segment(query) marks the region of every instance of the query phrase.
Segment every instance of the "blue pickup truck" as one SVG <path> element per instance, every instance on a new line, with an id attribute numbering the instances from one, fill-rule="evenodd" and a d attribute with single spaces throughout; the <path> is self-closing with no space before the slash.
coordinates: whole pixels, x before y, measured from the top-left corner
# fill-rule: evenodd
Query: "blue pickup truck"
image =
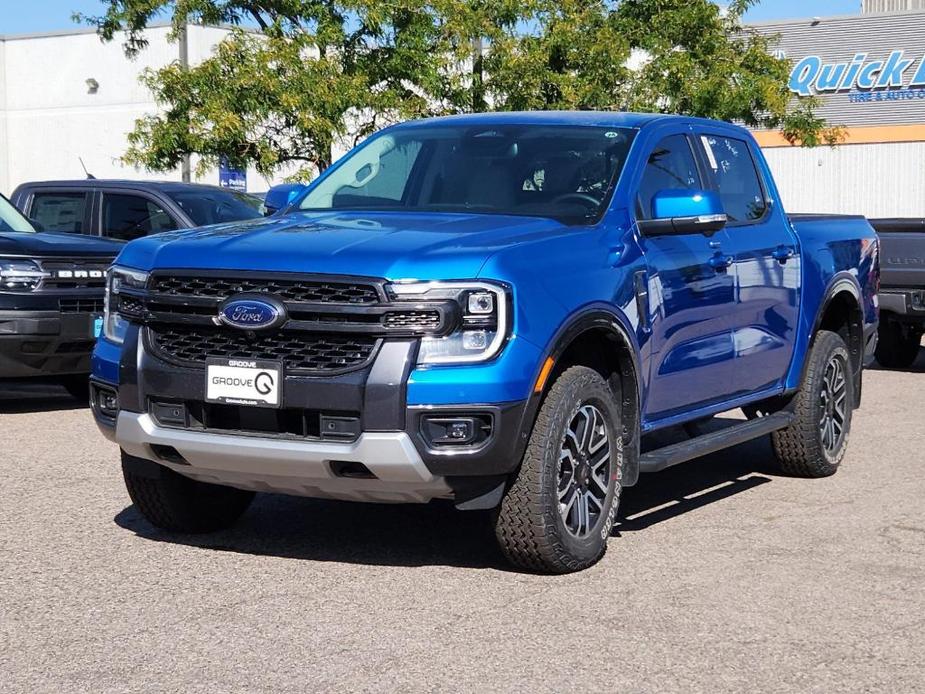
<path id="1" fill-rule="evenodd" d="M 104 330 L 93 357 L 92 404 L 98 426 L 121 447 L 125 482 L 135 506 L 155 526 L 178 532 L 205 532 L 229 526 L 244 512 L 256 491 L 373 502 L 422 502 L 449 498 L 462 510 L 491 509 L 498 541 L 508 560 L 526 569 L 562 573 L 586 568 L 603 556 L 621 495 L 640 475 L 769 434 L 777 460 L 787 474 L 819 478 L 834 473 L 845 455 L 853 411 L 860 403 L 862 370 L 877 344 L 878 237 L 863 217 L 786 216 L 764 157 L 747 131 L 729 124 L 686 117 L 585 112 L 492 114 L 424 120 L 385 129 L 342 158 L 274 218 L 169 233 L 130 242 L 111 269 Z M 682 424 L 699 436 L 658 448 L 651 433 Z M 720 413 L 742 408 L 747 417 L 698 425 Z"/>

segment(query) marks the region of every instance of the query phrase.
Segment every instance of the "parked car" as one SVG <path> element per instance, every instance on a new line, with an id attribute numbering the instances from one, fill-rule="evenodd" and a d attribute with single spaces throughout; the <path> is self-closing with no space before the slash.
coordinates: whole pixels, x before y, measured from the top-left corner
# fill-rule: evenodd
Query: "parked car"
<path id="1" fill-rule="evenodd" d="M 925 219 L 894 219 L 871 219 L 881 241 L 882 274 L 879 298 L 881 317 L 876 358 L 881 365 L 890 368 L 909 368 L 918 357 L 925 325 Z"/>
<path id="2" fill-rule="evenodd" d="M 25 183 L 16 188 L 12 196 L 13 203 L 25 214 L 50 232 L 77 233 L 125 241 L 167 231 L 262 217 L 261 201 L 250 195 L 215 186 L 173 182 L 86 179 L 82 180 Z"/>
<path id="3" fill-rule="evenodd" d="M 272 187 L 266 194 L 264 198 L 265 214 L 269 216 L 287 208 L 294 199 L 295 199 L 305 190 L 306 186 L 298 183 L 284 183 Z"/>
<path id="4" fill-rule="evenodd" d="M 5 197 L 0 196 L 0 380 L 42 377 L 58 380 L 73 394 L 86 400 L 88 396 L 87 377 L 90 371 L 90 356 L 96 336 L 102 325 L 105 273 L 122 244 L 100 239 L 39 232 Z"/>
<path id="5" fill-rule="evenodd" d="M 402 124 L 375 135 L 330 168 L 293 203 L 288 214 L 249 224 L 173 233 L 129 243 L 117 259 L 109 289 L 109 313 L 94 355 L 93 409 L 102 432 L 120 445 L 127 489 L 138 510 L 154 525 L 177 532 L 207 531 L 231 525 L 260 490 L 379 503 L 451 499 L 459 509 L 494 509 L 496 539 L 514 564 L 551 573 L 583 569 L 603 556 L 622 490 L 647 473 L 770 433 L 777 460 L 787 473 L 815 478 L 835 473 L 844 457 L 866 357 L 872 357 L 877 323 L 878 237 L 863 217 L 787 217 L 762 154 L 747 130 L 725 123 L 685 117 L 552 112 L 461 116 Z M 651 433 L 676 425 L 696 423 L 744 407 L 750 420 L 720 420 L 683 443 L 653 449 Z"/>

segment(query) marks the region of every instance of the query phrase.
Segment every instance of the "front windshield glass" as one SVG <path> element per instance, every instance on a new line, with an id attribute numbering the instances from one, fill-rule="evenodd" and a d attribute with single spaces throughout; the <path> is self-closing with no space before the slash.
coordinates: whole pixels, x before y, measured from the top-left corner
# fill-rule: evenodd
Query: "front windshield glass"
<path id="1" fill-rule="evenodd" d="M 36 230 L 29 221 L 11 204 L 4 197 L 0 196 L 0 232 L 33 232 Z"/>
<path id="2" fill-rule="evenodd" d="M 167 192 L 169 196 L 177 203 L 192 220 L 196 226 L 200 226 L 258 218 L 263 216 L 260 210 L 261 204 L 260 200 L 248 194 L 222 190 L 206 189 L 204 190 L 179 190 Z"/>
<path id="3" fill-rule="evenodd" d="M 446 126 L 422 126 L 383 133 L 348 154 L 336 170 L 315 185 L 299 203 L 300 210 L 371 210 L 482 213 L 550 217 L 570 223 L 591 223 L 602 216 L 624 163 L 634 133 L 632 129 L 576 126 L 513 125 L 489 125 L 476 127 Z"/>

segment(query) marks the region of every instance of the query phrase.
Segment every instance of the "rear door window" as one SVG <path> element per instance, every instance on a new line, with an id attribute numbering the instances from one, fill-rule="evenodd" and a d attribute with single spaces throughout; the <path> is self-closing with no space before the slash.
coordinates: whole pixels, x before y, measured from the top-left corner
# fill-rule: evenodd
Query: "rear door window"
<path id="1" fill-rule="evenodd" d="M 86 233 L 87 193 L 79 192 L 35 192 L 33 196 L 29 216 L 41 224 L 44 231 L 75 233 Z"/>
<path id="2" fill-rule="evenodd" d="M 702 135 L 701 139 L 706 157 L 727 216 L 731 223 L 747 223 L 759 220 L 763 217 L 767 209 L 767 202 L 753 158 L 745 141 L 717 135 Z"/>
<path id="3" fill-rule="evenodd" d="M 177 225 L 171 216 L 154 200 L 138 195 L 110 193 L 103 194 L 101 222 L 103 236 L 127 241 L 148 235 L 176 229 Z"/>

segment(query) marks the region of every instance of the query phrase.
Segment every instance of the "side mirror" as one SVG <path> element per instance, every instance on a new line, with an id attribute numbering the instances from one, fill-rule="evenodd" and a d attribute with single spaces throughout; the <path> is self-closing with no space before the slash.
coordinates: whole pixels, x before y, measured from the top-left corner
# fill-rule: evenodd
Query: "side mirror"
<path id="1" fill-rule="evenodd" d="M 41 232 L 45 231 L 44 225 L 40 222 L 32 218 L 27 218 L 37 232 Z"/>
<path id="2" fill-rule="evenodd" d="M 288 206 L 290 202 L 303 192 L 306 186 L 302 184 L 293 183 L 289 184 L 282 184 L 271 187 L 267 193 L 264 200 L 264 204 L 267 217 Z"/>
<path id="3" fill-rule="evenodd" d="M 656 192 L 652 202 L 652 219 L 638 221 L 638 226 L 641 233 L 648 236 L 695 234 L 711 234 L 723 229 L 727 222 L 727 217 L 717 193 L 711 191 L 667 189 Z"/>

